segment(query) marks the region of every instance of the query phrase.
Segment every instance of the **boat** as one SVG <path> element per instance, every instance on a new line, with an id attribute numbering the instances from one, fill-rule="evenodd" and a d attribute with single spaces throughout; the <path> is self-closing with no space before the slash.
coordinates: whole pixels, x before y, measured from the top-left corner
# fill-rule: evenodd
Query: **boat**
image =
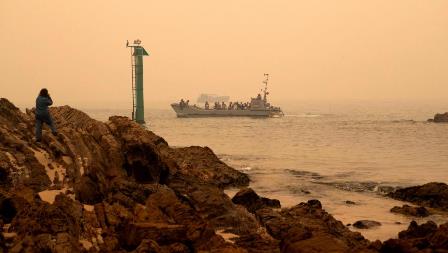
<path id="1" fill-rule="evenodd" d="M 227 104 L 223 101 L 214 101 L 213 106 L 210 106 L 209 101 L 205 101 L 204 106 L 202 107 L 195 105 L 190 105 L 188 100 L 184 101 L 182 98 L 179 103 L 172 103 L 171 106 L 179 118 L 198 117 L 239 117 L 237 116 L 246 117 L 282 117 L 284 114 L 280 107 L 273 106 L 268 102 L 267 97 L 269 93 L 267 89 L 269 78 L 269 74 L 264 74 L 265 79 L 263 82 L 265 86 L 263 90 L 263 96 L 259 93 L 255 98 L 251 98 L 250 102 L 245 103 L 237 102 L 230 102 Z M 204 96 L 200 95 L 202 99 Z"/>

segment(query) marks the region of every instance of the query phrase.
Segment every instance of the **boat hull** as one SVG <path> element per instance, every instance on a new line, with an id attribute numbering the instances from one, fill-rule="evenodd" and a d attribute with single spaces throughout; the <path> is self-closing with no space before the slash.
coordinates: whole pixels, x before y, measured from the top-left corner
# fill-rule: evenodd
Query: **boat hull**
<path id="1" fill-rule="evenodd" d="M 171 104 L 171 106 L 176 113 L 178 117 L 184 118 L 193 117 L 260 117 L 264 118 L 269 117 L 283 116 L 283 113 L 281 111 L 265 110 L 219 110 L 211 109 L 207 110 L 202 108 L 191 106 L 186 106 L 182 107 L 177 103 Z"/>

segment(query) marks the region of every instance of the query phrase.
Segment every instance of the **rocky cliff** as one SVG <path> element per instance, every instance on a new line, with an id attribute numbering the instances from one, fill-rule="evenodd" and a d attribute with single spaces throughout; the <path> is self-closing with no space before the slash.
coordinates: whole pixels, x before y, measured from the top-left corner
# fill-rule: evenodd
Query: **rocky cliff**
<path id="1" fill-rule="evenodd" d="M 56 137 L 45 129 L 42 143 L 34 142 L 34 117 L 32 109 L 23 113 L 6 99 L 0 99 L 0 234 L 0 251 L 17 252 L 259 252 L 377 252 L 404 245 L 413 250 L 416 246 L 408 241 L 416 234 L 407 235 L 405 240 L 383 244 L 379 242 L 370 243 L 358 233 L 352 232 L 323 209 L 319 201 L 314 200 L 289 208 L 279 209 L 280 202 L 258 196 L 253 190 L 245 188 L 232 200 L 222 191 L 226 186 L 245 187 L 249 182 L 248 176 L 222 163 L 210 149 L 205 147 L 173 148 L 162 138 L 124 117 L 113 116 L 106 122 L 96 121 L 84 113 L 68 106 L 50 108 L 58 129 Z M 437 227 L 432 227 L 430 235 L 434 243 L 427 247 L 444 245 Z"/>

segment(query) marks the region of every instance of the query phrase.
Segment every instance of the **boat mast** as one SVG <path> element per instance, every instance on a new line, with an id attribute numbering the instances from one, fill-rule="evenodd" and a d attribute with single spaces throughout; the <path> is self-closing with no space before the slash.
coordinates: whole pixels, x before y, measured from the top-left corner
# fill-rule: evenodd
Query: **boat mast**
<path id="1" fill-rule="evenodd" d="M 267 87 L 269 79 L 269 75 L 268 73 L 264 73 L 264 76 L 267 78 L 262 82 L 266 85 L 265 86 L 263 93 L 264 91 L 264 98 L 263 96 L 264 103 L 267 103 L 267 96 L 269 93 L 267 91 Z"/>

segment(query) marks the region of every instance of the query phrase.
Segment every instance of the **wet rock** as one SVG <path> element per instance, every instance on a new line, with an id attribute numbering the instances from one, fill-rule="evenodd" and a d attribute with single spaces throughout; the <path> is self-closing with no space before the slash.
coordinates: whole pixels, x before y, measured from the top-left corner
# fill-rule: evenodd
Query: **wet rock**
<path id="1" fill-rule="evenodd" d="M 411 238 L 424 237 L 429 235 L 433 233 L 437 230 L 437 224 L 431 221 L 429 221 L 423 224 L 419 225 L 414 221 L 412 221 L 409 226 L 407 230 L 401 231 L 399 234 L 399 238 L 402 239 L 407 239 Z"/>
<path id="2" fill-rule="evenodd" d="M 424 207 L 416 207 L 407 205 L 403 205 L 402 207 L 397 206 L 393 207 L 390 211 L 396 213 L 413 216 L 420 217 L 426 217 L 430 215 L 429 211 Z"/>
<path id="3" fill-rule="evenodd" d="M 360 229 L 369 229 L 374 227 L 381 226 L 381 223 L 376 221 L 370 220 L 359 220 L 354 223 L 353 226 Z"/>
<path id="4" fill-rule="evenodd" d="M 438 227 L 434 222 L 430 221 L 426 223 L 419 225 L 414 221 L 412 221 L 407 230 L 400 232 L 398 239 L 390 239 L 384 242 L 379 252 L 445 252 L 448 248 L 448 223 L 443 224 Z"/>
<path id="5" fill-rule="evenodd" d="M 348 252 L 352 250 L 357 253 L 361 251 L 368 252 L 369 241 L 363 238 L 361 233 L 353 232 L 322 209 L 321 203 L 317 200 L 311 200 L 306 203 L 302 203 L 291 208 L 288 208 L 278 211 L 271 209 L 261 209 L 256 212 L 257 217 L 272 237 L 280 241 L 280 247 L 282 252 Z"/>
<path id="6" fill-rule="evenodd" d="M 437 115 L 436 113 L 433 119 L 429 119 L 428 121 L 430 122 L 441 123 L 448 123 L 448 112 L 441 114 L 437 113 Z"/>
<path id="7" fill-rule="evenodd" d="M 301 189 L 301 192 L 305 194 L 311 194 L 311 192 L 309 190 Z"/>
<path id="8" fill-rule="evenodd" d="M 276 208 L 280 208 L 280 201 L 275 199 L 270 199 L 262 197 L 259 196 L 253 189 L 249 188 L 246 188 L 241 190 L 232 198 L 232 202 L 236 204 L 242 205 L 247 208 L 247 210 L 253 213 L 257 210 L 263 208 L 267 207 Z"/>
<path id="9" fill-rule="evenodd" d="M 192 206 L 200 216 L 209 221 L 211 225 L 217 229 L 225 227 L 226 228 L 233 233 L 240 234 L 248 233 L 259 227 L 255 217 L 251 214 L 243 207 L 234 204 L 228 196 L 219 188 L 216 185 L 212 184 L 203 183 L 195 178 L 179 175 L 177 177 L 170 180 L 169 187 L 176 191 L 177 195 L 181 196 L 182 200 Z"/>
<path id="10" fill-rule="evenodd" d="M 434 208 L 438 208 L 444 210 L 448 210 L 448 185 L 444 183 L 428 183 L 421 186 L 416 186 L 399 189 L 392 193 L 388 194 L 388 196 L 397 199 L 406 201 L 417 204 L 417 205 L 426 206 Z"/>
<path id="11" fill-rule="evenodd" d="M 385 195 L 390 193 L 396 190 L 398 188 L 396 187 L 384 185 L 378 185 L 377 189 L 376 191 L 380 194 Z"/>

